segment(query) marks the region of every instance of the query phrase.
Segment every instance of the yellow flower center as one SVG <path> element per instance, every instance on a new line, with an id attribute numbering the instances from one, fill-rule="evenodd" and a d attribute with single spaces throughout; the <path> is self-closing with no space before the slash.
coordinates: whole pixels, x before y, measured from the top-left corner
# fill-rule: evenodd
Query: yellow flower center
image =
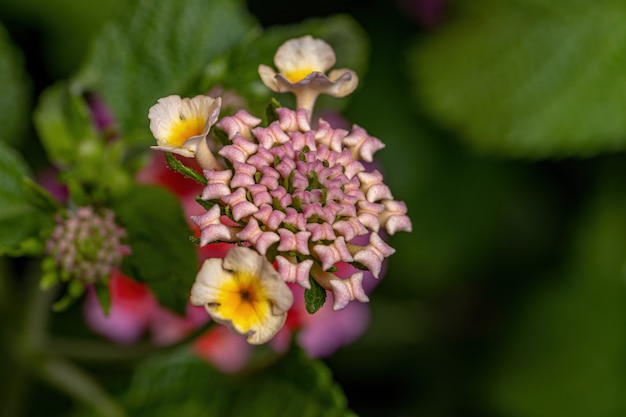
<path id="1" fill-rule="evenodd" d="M 261 284 L 259 278 L 255 275 L 243 272 L 233 272 L 233 279 L 224 283 L 220 289 L 220 296 L 217 302 L 218 306 L 217 309 L 222 317 L 228 318 L 241 333 L 245 333 L 250 330 L 263 324 L 270 312 L 270 305 L 265 288 Z"/>
<path id="2" fill-rule="evenodd" d="M 203 117 L 196 116 L 190 118 L 182 119 L 174 123 L 171 128 L 171 132 L 167 139 L 167 143 L 171 146 L 180 147 L 184 144 L 187 139 L 202 134 L 206 121 Z"/>
<path id="3" fill-rule="evenodd" d="M 295 83 L 296 83 L 302 80 L 311 73 L 315 71 L 314 69 L 308 68 L 303 68 L 305 69 L 300 69 L 292 71 L 287 72 L 283 74 L 290 82 Z"/>

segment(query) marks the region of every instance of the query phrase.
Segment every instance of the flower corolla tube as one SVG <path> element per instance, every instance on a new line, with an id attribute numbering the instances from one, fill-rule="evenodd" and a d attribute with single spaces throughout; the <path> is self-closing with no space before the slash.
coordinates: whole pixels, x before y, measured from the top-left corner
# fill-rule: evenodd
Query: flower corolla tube
<path id="1" fill-rule="evenodd" d="M 218 118 L 222 99 L 201 95 L 191 98 L 182 98 L 176 95 L 171 95 L 160 99 L 149 110 L 150 128 L 157 142 L 157 146 L 151 147 L 154 149 L 177 154 L 186 157 L 196 158 L 202 167 L 215 169 L 219 167 L 208 147 L 206 140 L 211 127 Z"/>
<path id="2" fill-rule="evenodd" d="M 288 40 L 279 47 L 274 57 L 274 63 L 279 72 L 275 72 L 271 67 L 261 64 L 258 69 L 259 75 L 266 86 L 275 92 L 291 92 L 296 96 L 297 108 L 302 108 L 312 112 L 314 104 L 319 94 L 326 94 L 336 97 L 343 97 L 353 92 L 358 85 L 358 77 L 355 72 L 349 69 L 334 69 L 327 73 L 334 66 L 336 59 L 334 51 L 330 45 L 321 39 L 316 39 L 309 35 Z"/>

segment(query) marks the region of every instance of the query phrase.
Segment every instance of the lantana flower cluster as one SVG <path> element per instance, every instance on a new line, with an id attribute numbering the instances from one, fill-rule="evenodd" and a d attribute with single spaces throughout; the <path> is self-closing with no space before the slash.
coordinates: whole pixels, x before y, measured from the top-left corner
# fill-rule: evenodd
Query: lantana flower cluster
<path id="1" fill-rule="evenodd" d="M 344 279 L 336 275 L 336 264 L 346 262 L 379 278 L 383 263 L 395 250 L 385 242 L 385 236 L 412 229 L 406 205 L 394 198 L 380 171 L 365 167 L 385 145 L 357 124 L 350 130 L 336 129 L 321 118 L 314 129 L 311 120 L 315 100 L 320 93 L 342 97 L 355 90 L 358 79 L 352 70 L 334 70 L 325 75 L 335 62 L 334 52 L 326 42 L 307 36 L 288 41 L 279 48 L 275 58 L 278 73 L 263 65 L 258 68 L 262 81 L 275 92 L 294 92 L 297 99 L 297 109 L 276 108 L 276 120 L 263 127 L 262 120 L 242 109 L 217 121 L 221 99 L 202 96 L 182 99 L 176 95 L 162 98 L 149 111 L 150 125 L 157 142 L 156 149 L 195 158 L 202 168 L 206 184 L 198 201 L 207 211 L 191 218 L 200 230 L 200 246 L 223 241 L 236 244 L 223 259 L 207 259 L 202 266 L 191 290 L 190 303 L 204 307 L 215 320 L 246 336 L 250 344 L 266 343 L 283 327 L 294 297 L 287 284 L 297 284 L 309 291 L 328 291 L 332 293 L 335 310 L 344 309 L 350 301 L 368 302 L 369 298 L 363 287 L 363 272 L 359 271 Z M 226 135 L 228 143 L 217 150 L 208 135 L 214 125 Z"/>
<path id="2" fill-rule="evenodd" d="M 127 232 L 115 222 L 114 214 L 111 210 L 105 209 L 96 210 L 90 206 L 86 206 L 67 211 L 64 215 L 59 214 L 56 218 L 57 225 L 46 245 L 47 252 L 52 258 L 61 278 L 65 281 L 76 280 L 86 284 L 92 284 L 108 278 L 114 268 L 121 264 L 123 256 L 129 252 L 129 248 L 123 242 Z"/>

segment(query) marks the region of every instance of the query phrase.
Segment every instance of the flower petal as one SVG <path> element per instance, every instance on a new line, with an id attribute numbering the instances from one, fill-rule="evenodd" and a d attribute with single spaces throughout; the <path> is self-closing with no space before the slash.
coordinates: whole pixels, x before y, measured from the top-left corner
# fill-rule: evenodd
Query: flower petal
<path id="1" fill-rule="evenodd" d="M 247 337 L 247 341 L 252 344 L 264 343 L 273 337 L 285 323 L 287 313 L 293 302 L 293 294 L 281 277 L 266 259 L 253 250 L 245 247 L 236 247 L 231 249 L 223 260 L 211 259 L 205 261 L 192 288 L 191 301 L 193 305 L 203 305 L 208 313 L 218 322 L 228 326 L 234 331 Z"/>

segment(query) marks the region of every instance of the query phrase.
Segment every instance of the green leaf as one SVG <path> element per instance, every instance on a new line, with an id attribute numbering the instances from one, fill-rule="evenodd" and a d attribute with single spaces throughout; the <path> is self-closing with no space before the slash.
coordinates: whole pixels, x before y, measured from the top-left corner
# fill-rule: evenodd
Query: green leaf
<path id="1" fill-rule="evenodd" d="M 229 49 L 249 31 L 254 24 L 240 0 L 190 0 L 182 3 L 177 0 L 165 0 L 156 2 L 149 0 L 137 0 L 115 22 L 108 26 L 97 39 L 86 62 L 76 80 L 81 89 L 98 92 L 114 113 L 123 132 L 127 134 L 124 140 L 135 140 L 141 143 L 151 143 L 152 139 L 147 128 L 147 109 L 161 97 L 172 94 L 187 95 L 204 93 L 194 87 L 205 66 L 218 55 Z M 132 135 L 134 129 L 140 130 L 137 136 Z"/>
<path id="2" fill-rule="evenodd" d="M 347 402 L 341 389 L 332 379 L 330 371 L 322 362 L 308 359 L 302 351 L 294 349 L 272 366 L 248 375 L 244 378 L 221 374 L 185 348 L 166 354 L 154 355 L 139 365 L 121 402 L 128 414 L 137 417 L 168 417 L 175 415 L 190 417 L 213 416 L 246 417 L 294 417 L 336 417 L 353 415 L 347 408 Z"/>
<path id="3" fill-rule="evenodd" d="M 215 62 L 208 66 L 202 84 L 206 90 L 217 84 L 239 92 L 248 101 L 253 114 L 262 115 L 266 111 L 268 99 L 275 94 L 263 84 L 258 74 L 258 65 L 263 64 L 274 67 L 273 59 L 278 47 L 287 40 L 309 34 L 327 41 L 335 50 L 337 61 L 335 68 L 348 68 L 354 70 L 360 77 L 364 76 L 369 54 L 369 42 L 363 29 L 354 19 L 345 14 L 319 19 L 312 19 L 293 25 L 272 27 L 235 49 L 227 59 Z M 323 96 L 318 101 L 317 108 L 329 107 L 340 108 L 348 102 L 347 98 L 340 99 Z M 277 98 L 286 105 L 294 102 L 291 94 L 280 94 Z"/>
<path id="4" fill-rule="evenodd" d="M 278 114 L 276 110 L 281 107 L 282 107 L 280 103 L 275 98 L 271 98 L 266 108 L 265 114 L 266 116 L 267 125 L 268 125 L 279 119 L 279 118 Z"/>
<path id="5" fill-rule="evenodd" d="M 205 177 L 196 171 L 192 169 L 185 165 L 179 160 L 170 153 L 166 151 L 165 155 L 166 161 L 169 168 L 179 173 L 204 185 L 206 185 L 207 181 Z"/>
<path id="6" fill-rule="evenodd" d="M 65 167 L 72 165 L 84 152 L 89 152 L 88 148 L 97 138 L 91 121 L 88 107 L 83 98 L 70 91 L 66 83 L 60 82 L 45 90 L 42 94 L 34 114 L 35 125 L 43 145 L 51 161 L 56 164 Z"/>
<path id="7" fill-rule="evenodd" d="M 25 73 L 23 68 L 22 57 L 18 52 L 11 44 L 8 36 L 3 26 L 0 25 L 0 85 L 2 85 L 2 94 L 0 94 L 0 142 L 12 145 L 17 145 L 24 137 L 28 121 L 28 114 L 30 103 L 30 84 Z"/>
<path id="8" fill-rule="evenodd" d="M 626 195 L 623 190 L 622 177 L 614 171 L 602 181 L 612 184 L 598 195 L 588 213 L 576 224 L 580 225 L 563 267 L 543 279 L 544 285 L 525 299 L 519 319 L 507 324 L 509 338 L 500 348 L 485 390 L 496 415 L 512 415 L 522 417 L 562 417 L 615 416 L 626 415 L 626 374 L 616 371 L 623 361 L 626 348 L 626 292 L 624 288 L 624 266 L 626 257 Z"/>
<path id="9" fill-rule="evenodd" d="M 129 276 L 147 284 L 156 296 L 160 304 L 181 314 L 185 313 L 188 297 L 198 269 L 198 262 L 196 248 L 189 238 L 192 233 L 184 217 L 182 209 L 176 197 L 164 189 L 151 186 L 134 186 L 128 193 L 118 197 L 113 201 L 112 206 L 121 225 L 126 228 L 132 253 L 125 258 L 125 268 Z"/>
<path id="10" fill-rule="evenodd" d="M 325 289 L 318 284 L 316 280 L 309 276 L 309 280 L 311 287 L 310 289 L 305 289 L 304 293 L 305 307 L 308 313 L 313 314 L 317 312 L 325 303 L 327 294 Z"/>
<path id="11" fill-rule="evenodd" d="M 23 180 L 25 189 L 28 191 L 28 200 L 36 207 L 43 212 L 54 214 L 58 212 L 61 208 L 61 206 L 57 200 L 53 197 L 51 193 L 38 184 L 29 177 L 24 177 Z"/>
<path id="12" fill-rule="evenodd" d="M 323 362 L 308 358 L 303 351 L 293 347 L 282 360 L 262 374 L 255 375 L 236 389 L 237 395 L 234 400 L 229 415 L 240 417 L 254 415 L 272 417 L 304 416 L 311 417 L 323 416 L 325 417 L 354 415 L 348 410 L 346 399 L 340 387 L 333 381 L 331 372 Z"/>
<path id="13" fill-rule="evenodd" d="M 583 156 L 626 149 L 626 118 L 622 117 L 626 104 L 626 74 L 623 69 L 626 58 L 626 26 L 622 25 L 626 17 L 626 3 L 619 1 L 592 2 L 557 0 L 521 0 L 501 2 L 496 0 L 479 0 L 468 2 L 457 2 L 448 22 L 437 31 L 417 42 L 410 56 L 411 74 L 415 81 L 414 90 L 421 106 L 446 127 L 457 130 L 470 145 L 482 151 L 505 155 L 538 158 L 571 156 Z"/>
<path id="14" fill-rule="evenodd" d="M 50 213 L 43 212 L 35 205 L 31 203 L 32 193 L 26 186 L 24 178 L 29 174 L 28 168 L 18 153 L 0 142 L 0 255 L 7 254 L 14 256 L 20 256 L 27 253 L 33 254 L 39 252 L 43 249 L 43 245 L 33 245 L 33 237 L 39 242 L 52 225 L 53 217 Z"/>

